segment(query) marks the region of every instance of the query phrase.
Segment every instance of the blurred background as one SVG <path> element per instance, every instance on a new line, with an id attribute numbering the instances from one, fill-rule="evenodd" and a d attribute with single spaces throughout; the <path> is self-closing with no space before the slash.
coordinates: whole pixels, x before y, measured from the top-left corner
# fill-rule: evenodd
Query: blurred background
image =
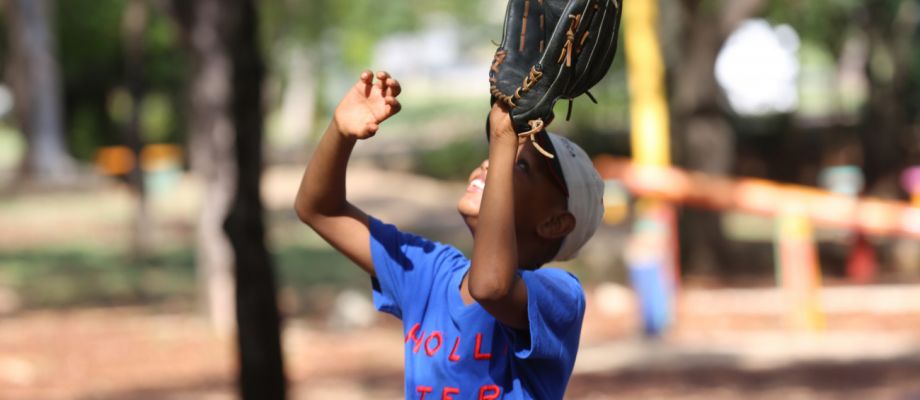
<path id="1" fill-rule="evenodd" d="M 374 139 L 358 144 L 349 171 L 349 197 L 371 215 L 469 252 L 473 243 L 454 208 L 469 172 L 487 156 L 482 127 L 489 107 L 487 72 L 502 31 L 505 1 L 238 0 L 2 0 L 0 25 L 0 399 L 176 399 L 275 398 L 402 398 L 402 338 L 399 321 L 373 311 L 367 276 L 299 222 L 291 207 L 303 170 L 339 99 L 364 68 L 385 69 L 403 83 L 402 110 Z M 566 398 L 803 398 L 920 399 L 920 19 L 920 4 L 912 0 L 627 0 L 619 54 L 606 78 L 592 92 L 598 103 L 575 99 L 570 121 L 563 121 L 569 102 L 559 102 L 553 129 L 586 147 L 607 182 L 605 224 L 576 260 L 561 265 L 575 272 L 586 286 L 588 305 L 579 358 Z"/>

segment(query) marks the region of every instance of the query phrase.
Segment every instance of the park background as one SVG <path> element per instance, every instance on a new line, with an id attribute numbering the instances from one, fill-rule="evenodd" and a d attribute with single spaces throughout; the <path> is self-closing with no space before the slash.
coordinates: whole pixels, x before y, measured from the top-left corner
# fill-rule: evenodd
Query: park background
<path id="1" fill-rule="evenodd" d="M 482 129 L 489 106 L 487 72 L 502 31 L 504 1 L 237 0 L 3 0 L 0 14 L 0 241 L 0 399 L 112 399 L 261 398 L 402 398 L 402 338 L 398 321 L 371 310 L 367 277 L 297 220 L 292 205 L 301 175 L 339 97 L 365 68 L 389 70 L 403 85 L 402 112 L 356 149 L 349 177 L 349 196 L 372 215 L 468 251 L 473 244 L 454 208 L 470 170 L 487 156 Z M 724 208 L 674 207 L 664 235 L 677 243 L 674 260 L 656 260 L 665 295 L 637 295 L 642 252 L 634 242 L 660 221 L 645 221 L 649 195 L 627 179 L 609 181 L 607 224 L 569 267 L 587 287 L 588 307 L 579 360 L 567 398 L 914 398 L 920 395 L 920 251 L 916 225 L 893 233 L 814 224 L 799 215 L 770 216 Z M 760 179 L 920 207 L 915 165 L 920 165 L 920 3 L 908 0 L 627 0 L 625 6 L 658 4 L 654 29 L 661 46 L 640 49 L 663 59 L 661 94 L 667 96 L 670 146 L 664 148 L 674 166 L 710 177 Z M 607 77 L 592 92 L 600 104 L 577 98 L 570 121 L 562 121 L 568 102 L 559 103 L 553 129 L 580 143 L 592 155 L 632 156 L 631 92 L 624 43 Z M 778 277 L 787 240 L 815 257 L 791 264 L 820 273 L 820 282 L 790 291 Z"/>

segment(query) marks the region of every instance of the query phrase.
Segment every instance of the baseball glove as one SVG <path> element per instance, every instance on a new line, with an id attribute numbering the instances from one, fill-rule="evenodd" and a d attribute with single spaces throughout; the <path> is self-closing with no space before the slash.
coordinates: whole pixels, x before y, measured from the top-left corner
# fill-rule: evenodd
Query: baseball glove
<path id="1" fill-rule="evenodd" d="M 597 102 L 588 90 L 604 77 L 610 67 L 616 52 L 623 0 L 510 0 L 507 8 L 502 42 L 497 50 L 489 72 L 491 99 L 493 104 L 497 101 L 503 102 L 509 109 L 516 132 L 521 136 L 527 136 L 542 154 L 548 157 L 554 157 L 539 145 L 535 138 L 554 118 L 553 107 L 559 98 L 570 100 L 567 120 L 571 113 L 572 99 L 586 93 L 592 101 Z"/>

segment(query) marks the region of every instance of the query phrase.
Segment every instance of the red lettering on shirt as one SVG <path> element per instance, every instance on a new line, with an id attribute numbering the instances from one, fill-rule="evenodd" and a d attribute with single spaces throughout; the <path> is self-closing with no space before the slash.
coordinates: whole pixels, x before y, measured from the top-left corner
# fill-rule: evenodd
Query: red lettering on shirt
<path id="1" fill-rule="evenodd" d="M 454 398 L 449 395 L 455 394 L 459 394 L 461 391 L 457 388 L 450 387 L 446 387 L 443 389 L 442 396 L 442 400 L 454 400 L 452 399 Z"/>
<path id="2" fill-rule="evenodd" d="M 460 360 L 460 356 L 456 354 L 460 339 L 459 335 L 455 341 L 455 343 L 451 352 L 448 358 L 449 360 L 450 361 L 455 362 Z"/>
<path id="3" fill-rule="evenodd" d="M 427 394 L 432 392 L 432 387 L 426 386 L 417 386 L 417 392 L 421 394 L 419 398 L 420 400 L 424 400 L 426 395 Z"/>
<path id="4" fill-rule="evenodd" d="M 416 335 L 420 329 L 421 326 L 420 323 L 416 323 L 410 330 L 407 335 L 405 339 L 405 343 L 409 343 L 410 339 L 414 341 L 415 342 L 421 341 L 423 337 L 423 333 L 417 336 Z"/>
<path id="5" fill-rule="evenodd" d="M 482 333 L 477 333 L 476 337 L 476 341 L 474 351 L 474 360 L 487 360 L 491 359 L 491 353 L 482 353 L 480 352 L 482 341 Z"/>
<path id="6" fill-rule="evenodd" d="M 481 387 L 479 394 L 478 400 L 494 400 L 498 399 L 501 392 L 500 388 L 496 385 L 486 385 Z"/>
<path id="7" fill-rule="evenodd" d="M 413 350 L 414 353 L 418 353 L 421 347 L 424 342 L 425 341 L 420 339 L 414 343 Z M 422 333 L 424 337 L 424 332 L 422 332 Z"/>
<path id="8" fill-rule="evenodd" d="M 433 331 L 425 342 L 425 351 L 428 356 L 434 356 L 441 347 L 443 342 L 443 338 L 441 332 L 437 331 Z M 432 349 L 431 345 L 432 339 L 437 339 L 437 345 Z"/>

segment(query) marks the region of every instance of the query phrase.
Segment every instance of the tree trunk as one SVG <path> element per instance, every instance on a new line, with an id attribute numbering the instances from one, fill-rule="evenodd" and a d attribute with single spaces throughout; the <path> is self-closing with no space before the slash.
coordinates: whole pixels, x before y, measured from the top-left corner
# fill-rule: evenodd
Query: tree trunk
<path id="1" fill-rule="evenodd" d="M 141 153 L 144 145 L 140 126 L 141 108 L 145 90 L 144 77 L 144 34 L 146 29 L 148 16 L 148 6 L 146 0 L 130 0 L 124 11 L 122 26 L 126 59 L 126 66 L 127 84 L 132 103 L 131 112 L 125 131 L 125 143 L 134 155 L 136 161 L 127 178 L 136 201 L 135 210 L 133 236 L 133 254 L 136 259 L 143 259 L 147 254 L 150 246 L 151 226 L 141 160 Z"/>
<path id="2" fill-rule="evenodd" d="M 233 124 L 230 116 L 231 66 L 229 57 L 222 41 L 220 2 L 215 0 L 200 0 L 192 2 L 175 0 L 170 5 L 181 26 L 193 61 L 193 69 L 189 92 L 190 110 L 189 116 L 190 140 L 189 145 L 192 171 L 204 186 L 203 200 L 197 223 L 196 244 L 197 269 L 202 296 L 213 328 L 219 337 L 227 339 L 235 335 L 234 311 L 233 255 L 229 241 L 223 231 L 222 225 L 229 212 L 235 187 L 236 173 Z"/>
<path id="3" fill-rule="evenodd" d="M 62 184 L 74 175 L 73 171 L 74 163 L 66 149 L 64 137 L 60 73 L 55 54 L 55 44 L 50 27 L 50 4 L 48 0 L 5 0 L 6 12 L 9 31 L 10 51 L 8 79 L 14 95 L 16 116 L 29 148 L 21 169 L 22 177 L 39 183 Z"/>
<path id="4" fill-rule="evenodd" d="M 233 251 L 223 229 L 223 222 L 229 213 L 235 187 L 236 167 L 233 151 L 233 124 L 229 117 L 231 71 L 230 60 L 221 38 L 220 5 L 218 1 L 199 1 L 173 0 L 168 5 L 183 30 L 183 37 L 190 50 L 193 63 L 191 84 L 189 90 L 189 149 L 192 171 L 204 186 L 202 206 L 198 218 L 195 253 L 201 297 L 214 330 L 221 339 L 229 339 L 236 333 L 233 273 Z"/>
<path id="5" fill-rule="evenodd" d="M 701 0 L 683 0 L 684 28 L 681 36 L 684 41 L 680 47 L 683 51 L 674 72 L 673 114 L 677 148 L 675 156 L 679 164 L 689 169 L 705 172 L 714 175 L 727 175 L 731 173 L 734 162 L 735 143 L 733 130 L 724 116 L 720 102 L 722 95 L 714 74 L 716 58 L 726 39 L 740 23 L 756 14 L 764 6 L 765 0 L 727 0 L 719 3 L 718 11 L 711 11 L 704 7 Z M 680 235 L 683 270 L 694 273 L 728 272 L 732 266 L 727 251 L 726 240 L 722 232 L 719 213 L 684 208 L 680 217 Z"/>
<path id="6" fill-rule="evenodd" d="M 228 47 L 232 49 L 233 81 L 233 103 L 232 112 L 236 135 L 236 158 L 238 169 L 234 202 L 225 224 L 236 258 L 236 299 L 241 372 L 241 392 L 244 399 L 284 399 L 286 390 L 280 339 L 280 317 L 276 302 L 276 289 L 271 258 L 265 243 L 261 192 L 263 120 L 262 87 L 265 69 L 258 42 L 257 15 L 253 0 L 235 0 L 224 6 L 231 18 Z"/>
<path id="7" fill-rule="evenodd" d="M 870 93 L 865 118 L 860 132 L 863 149 L 866 187 L 877 195 L 890 196 L 897 195 L 889 188 L 888 193 L 872 190 L 887 178 L 893 180 L 905 165 L 909 155 L 916 146 L 912 141 L 911 126 L 914 122 L 915 110 L 911 108 L 916 84 L 910 77 L 914 55 L 912 43 L 918 22 L 913 9 L 917 5 L 902 0 L 893 14 L 885 11 L 890 8 L 882 1 L 876 0 L 865 3 L 865 27 L 870 43 L 870 51 L 877 58 L 888 59 L 890 64 L 887 68 L 868 66 Z"/>
<path id="8" fill-rule="evenodd" d="M 261 91 L 264 67 L 257 40 L 256 11 L 252 0 L 195 0 L 190 7 L 181 0 L 174 0 L 173 5 L 179 20 L 185 22 L 187 38 L 194 54 L 195 68 L 191 91 L 192 166 L 206 184 L 205 202 L 199 223 L 199 270 L 208 289 L 210 310 L 219 330 L 224 328 L 227 308 L 236 310 L 236 334 L 239 346 L 239 379 L 243 399 L 283 399 L 286 392 L 280 338 L 281 322 L 276 303 L 276 291 L 270 255 L 266 247 L 260 193 L 263 112 Z"/>

